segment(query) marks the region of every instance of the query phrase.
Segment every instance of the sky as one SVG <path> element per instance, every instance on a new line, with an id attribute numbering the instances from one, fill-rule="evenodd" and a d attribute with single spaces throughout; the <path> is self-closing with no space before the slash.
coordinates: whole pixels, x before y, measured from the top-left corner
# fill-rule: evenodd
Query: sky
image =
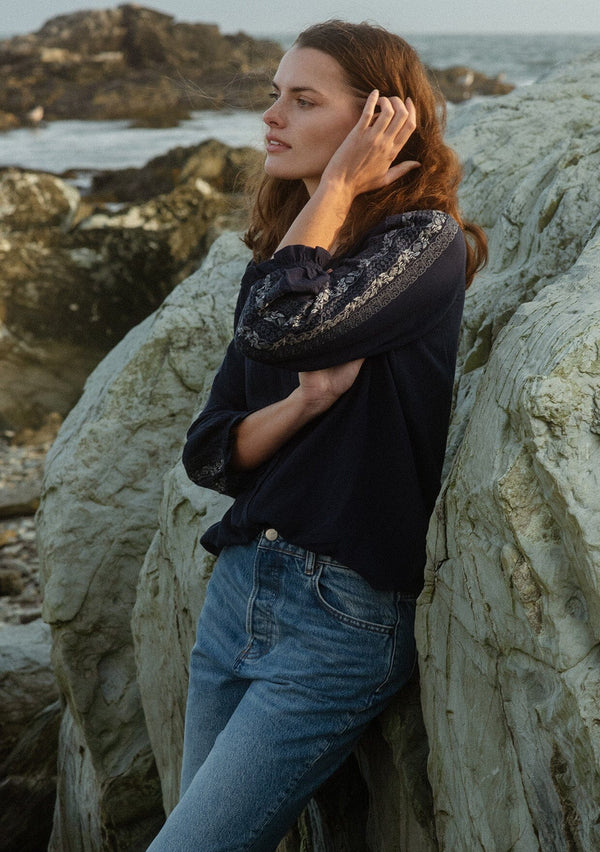
<path id="1" fill-rule="evenodd" d="M 253 35 L 295 33 L 312 23 L 334 17 L 352 21 L 370 20 L 398 33 L 530 33 L 535 32 L 600 33 L 600 0 L 482 0 L 428 0 L 401 4 L 396 0 L 304 0 L 280 5 L 266 0 L 154 0 L 139 4 L 173 15 L 177 20 L 218 24 L 222 32 L 231 33 L 243 30 Z M 123 0 L 35 0 L 4 0 L 0 31 L 4 35 L 36 31 L 49 18 L 83 9 L 106 8 L 119 5 Z"/>

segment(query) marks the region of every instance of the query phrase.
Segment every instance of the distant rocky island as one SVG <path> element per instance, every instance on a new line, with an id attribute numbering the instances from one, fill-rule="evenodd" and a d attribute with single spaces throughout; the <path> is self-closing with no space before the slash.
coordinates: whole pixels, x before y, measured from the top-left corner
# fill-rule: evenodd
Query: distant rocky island
<path id="1" fill-rule="evenodd" d="M 0 71 L 4 85 L 0 89 L 0 130 L 52 120 L 78 119 L 97 120 L 126 119 L 143 126 L 170 126 L 189 116 L 190 111 L 226 107 L 258 109 L 265 104 L 265 90 L 283 52 L 282 47 L 272 40 L 252 38 L 244 33 L 224 34 L 214 24 L 178 22 L 173 16 L 134 4 L 126 4 L 103 10 L 88 10 L 51 18 L 39 31 L 0 41 Z M 505 94 L 515 88 L 499 78 L 490 78 L 464 66 L 430 71 L 448 100 L 461 102 L 475 95 Z"/>

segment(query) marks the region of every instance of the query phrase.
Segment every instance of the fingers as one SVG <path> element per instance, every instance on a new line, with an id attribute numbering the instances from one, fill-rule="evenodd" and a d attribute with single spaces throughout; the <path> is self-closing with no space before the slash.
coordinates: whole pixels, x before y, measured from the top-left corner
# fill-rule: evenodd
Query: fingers
<path id="1" fill-rule="evenodd" d="M 391 136 L 396 136 L 402 132 L 406 140 L 416 128 L 416 112 L 414 104 L 409 97 L 404 102 L 398 97 L 391 97 L 389 98 L 380 98 L 381 118 L 386 121 L 385 129 Z"/>
<path id="2" fill-rule="evenodd" d="M 404 161 L 395 166 L 393 166 L 388 170 L 386 182 L 388 184 L 392 183 L 413 170 L 421 167 L 421 163 L 419 161 Z"/>
<path id="3" fill-rule="evenodd" d="M 361 117 L 355 130 L 368 146 L 368 155 L 360 169 L 361 176 L 369 175 L 366 188 L 361 188 L 360 192 L 387 185 L 420 166 L 419 162 L 412 160 L 392 165 L 416 128 L 416 111 L 414 103 L 408 97 L 404 102 L 399 96 L 381 97 L 378 90 L 373 90 L 366 99 Z"/>
<path id="4" fill-rule="evenodd" d="M 373 122 L 375 114 L 375 110 L 377 106 L 379 98 L 379 92 L 376 88 L 368 96 L 365 103 L 359 124 L 365 129 L 371 126 Z"/>

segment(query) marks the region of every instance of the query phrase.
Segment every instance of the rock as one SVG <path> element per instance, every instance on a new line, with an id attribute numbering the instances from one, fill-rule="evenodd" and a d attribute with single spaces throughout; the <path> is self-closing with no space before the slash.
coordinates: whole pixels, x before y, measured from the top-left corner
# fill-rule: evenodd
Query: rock
<path id="1" fill-rule="evenodd" d="M 0 257 L 2 264 L 0 290 L 0 423 L 13 429 L 39 425 L 50 411 L 65 415 L 77 399 L 86 378 L 100 359 L 128 330 L 158 306 L 172 287 L 196 269 L 215 235 L 219 217 L 227 208 L 222 195 L 197 178 L 177 185 L 171 192 L 116 212 L 97 212 L 70 227 L 79 199 L 78 192 L 55 176 L 9 169 L 0 172 Z"/>
<path id="2" fill-rule="evenodd" d="M 3 236 L 8 232 L 27 232 L 42 228 L 56 228 L 66 231 L 72 223 L 79 205 L 79 195 L 76 189 L 51 175 L 43 173 L 32 173 L 10 168 L 0 170 L 0 218 Z"/>
<path id="3" fill-rule="evenodd" d="M 0 834 L 3 852 L 35 852 L 47 848 L 51 832 L 56 795 L 58 730 L 62 711 L 59 701 L 55 701 L 37 714 L 25 730 L 21 739 L 0 767 L 0 782 L 2 790 L 2 811 L 0 815 Z"/>
<path id="4" fill-rule="evenodd" d="M 358 745 L 357 752 L 360 767 L 369 795 L 369 804 L 365 848 L 379 852 L 436 852 L 438 848 L 433 811 L 433 796 L 427 773 L 428 745 L 421 711 L 419 679 L 417 675 L 401 691 L 387 710 L 374 722 Z"/>
<path id="5" fill-rule="evenodd" d="M 7 568 L 0 568 L 0 596 L 15 596 L 19 594 L 23 591 L 23 580 L 20 573 L 16 570 Z"/>
<path id="6" fill-rule="evenodd" d="M 213 139 L 205 142 L 198 146 L 184 164 L 181 174 L 181 180 L 200 179 L 205 180 L 219 190 L 228 193 L 240 193 L 244 187 L 244 179 L 249 175 L 262 170 L 264 159 L 264 154 L 249 146 L 233 148 Z"/>
<path id="7" fill-rule="evenodd" d="M 41 478 L 38 480 L 30 480 L 26 483 L 17 485 L 3 489 L 0 493 L 0 518 L 5 518 L 15 516 L 33 515 L 36 512 L 39 505 L 39 496 L 41 489 Z"/>
<path id="8" fill-rule="evenodd" d="M 62 717 L 59 736 L 57 796 L 52 831 L 48 844 L 48 852 L 69 852 L 73 850 L 121 850 L 125 852 L 144 852 L 150 839 L 159 831 L 163 818 L 159 797 L 155 766 L 146 749 L 134 758 L 134 771 L 124 775 L 109 789 L 101 780 L 101 773 L 97 772 L 81 728 L 74 720 L 68 705 Z"/>
<path id="9" fill-rule="evenodd" d="M 17 116 L 12 113 L 0 110 L 0 132 L 15 129 L 19 127 L 21 123 L 17 117 Z"/>
<path id="10" fill-rule="evenodd" d="M 28 428 L 19 433 L 4 433 L 4 441 L 0 436 L 0 623 L 23 624 L 41 618 L 41 594 L 39 586 L 38 565 L 33 513 L 39 504 L 39 500 L 45 456 L 58 430 L 60 418 L 53 413 L 37 432 Z"/>
<path id="11" fill-rule="evenodd" d="M 495 104 L 481 104 L 459 119 L 452 142 L 467 156 L 463 196 L 472 215 L 489 227 L 492 260 L 467 297 L 455 416 L 449 457 L 454 459 L 430 528 L 428 579 L 419 603 L 417 625 L 424 714 L 430 746 L 429 769 L 440 850 L 600 849 L 597 802 L 600 791 L 600 746 L 597 708 L 600 702 L 600 662 L 597 649 L 600 612 L 599 570 L 600 368 L 600 248 L 596 178 L 600 164 L 597 141 L 600 124 L 600 53 L 596 53 Z"/>
<path id="12" fill-rule="evenodd" d="M 226 498 L 192 484 L 179 463 L 165 478 L 165 496 L 159 512 L 159 529 L 147 553 L 140 577 L 132 622 L 132 629 L 135 642 L 138 680 L 151 742 L 161 780 L 165 812 L 170 812 L 178 800 L 189 655 L 194 642 L 196 625 L 214 560 L 199 544 L 199 539 L 208 526 L 221 518 L 231 501 Z M 168 691 L 156 691 L 157 678 L 171 684 Z M 222 340 L 221 357 L 225 352 L 226 341 Z"/>
<path id="13" fill-rule="evenodd" d="M 45 119 L 129 119 L 141 126 L 169 126 L 188 116 L 191 109 L 219 108 L 224 106 L 260 108 L 264 103 L 265 91 L 283 50 L 272 41 L 253 39 L 243 34 L 223 36 L 215 25 L 176 22 L 172 16 L 133 4 L 125 4 L 112 9 L 84 11 L 52 18 L 36 33 L 18 36 L 0 42 L 0 67 L 4 84 L 0 92 L 0 110 L 26 123 L 26 114 L 42 106 Z"/>
<path id="14" fill-rule="evenodd" d="M 44 491 L 38 517 L 40 558 L 44 580 L 44 616 L 53 627 L 53 658 L 59 684 L 69 707 L 61 733 L 61 759 L 69 774 L 61 780 L 52 848 L 66 852 L 84 848 L 80 826 L 90 825 L 93 839 L 108 833 L 115 848 L 131 850 L 144 848 L 163 815 L 139 693 L 130 624 L 139 573 L 156 530 L 163 477 L 177 460 L 201 390 L 220 362 L 231 328 L 232 306 L 247 257 L 236 234 L 223 236 L 214 246 L 202 269 L 173 291 L 156 313 L 135 328 L 98 366 L 87 383 L 81 400 L 68 416 L 48 456 Z M 174 688 L 169 703 L 169 722 L 164 725 L 165 744 L 177 725 L 177 698 Z M 192 573 L 196 598 L 191 594 L 189 607 L 199 606 L 203 589 Z M 161 671 L 158 683 L 166 683 L 167 669 Z M 161 618 L 170 620 L 174 613 L 163 610 Z M 180 515 L 194 512 L 183 503 Z M 154 690 L 155 701 L 168 693 Z M 156 631 L 153 640 L 159 644 L 162 631 Z M 163 755 L 157 748 L 159 770 Z"/>
<path id="15" fill-rule="evenodd" d="M 227 193 L 239 193 L 242 189 L 244 174 L 263 167 L 264 155 L 252 147 L 232 148 L 214 138 L 193 146 L 180 146 L 152 159 L 144 167 L 102 171 L 93 177 L 91 195 L 93 199 L 117 202 L 137 202 L 149 200 L 158 194 L 171 192 L 178 184 L 201 179 L 219 191 Z"/>
<path id="16" fill-rule="evenodd" d="M 50 629 L 38 619 L 28 625 L 0 625 L 0 788 L 2 792 L 2 807 L 0 811 L 0 844 L 4 852 L 33 852 L 46 848 L 50 834 L 56 790 L 58 723 L 61 711 L 58 701 L 58 691 L 50 663 Z"/>
<path id="17" fill-rule="evenodd" d="M 58 694 L 55 680 L 50 663 L 50 629 L 39 620 L 26 625 L 0 625 L 0 763 L 4 761 L 17 744 L 32 721 L 43 709 L 57 700 Z"/>
<path id="18" fill-rule="evenodd" d="M 514 90 L 515 86 L 505 81 L 501 75 L 491 77 L 465 66 L 453 66 L 445 69 L 429 68 L 428 72 L 431 79 L 440 89 L 447 100 L 456 103 L 461 103 L 477 96 L 493 96 L 504 95 Z"/>
<path id="19" fill-rule="evenodd" d="M 593 180 L 599 157 L 592 144 L 598 123 L 598 87 L 600 54 L 595 53 L 563 68 L 539 82 L 493 102 L 478 102 L 452 114 L 448 137 L 463 158 L 465 175 L 461 191 L 462 208 L 486 229 L 490 242 L 490 264 L 476 279 L 467 297 L 457 368 L 456 410 L 451 426 L 447 462 L 451 461 L 459 444 L 475 398 L 475 392 L 495 340 L 520 303 L 532 300 L 542 289 L 568 272 L 593 234 L 597 217 L 597 201 Z M 516 157 L 510 152 L 516 138 L 523 150 Z"/>

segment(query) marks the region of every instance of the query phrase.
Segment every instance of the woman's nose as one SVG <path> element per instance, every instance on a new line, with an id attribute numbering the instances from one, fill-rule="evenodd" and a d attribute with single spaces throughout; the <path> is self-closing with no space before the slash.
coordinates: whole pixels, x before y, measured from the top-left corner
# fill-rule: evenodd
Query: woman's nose
<path id="1" fill-rule="evenodd" d="M 263 114 L 263 122 L 269 126 L 281 126 L 284 122 L 282 111 L 277 102 L 274 102 Z"/>

